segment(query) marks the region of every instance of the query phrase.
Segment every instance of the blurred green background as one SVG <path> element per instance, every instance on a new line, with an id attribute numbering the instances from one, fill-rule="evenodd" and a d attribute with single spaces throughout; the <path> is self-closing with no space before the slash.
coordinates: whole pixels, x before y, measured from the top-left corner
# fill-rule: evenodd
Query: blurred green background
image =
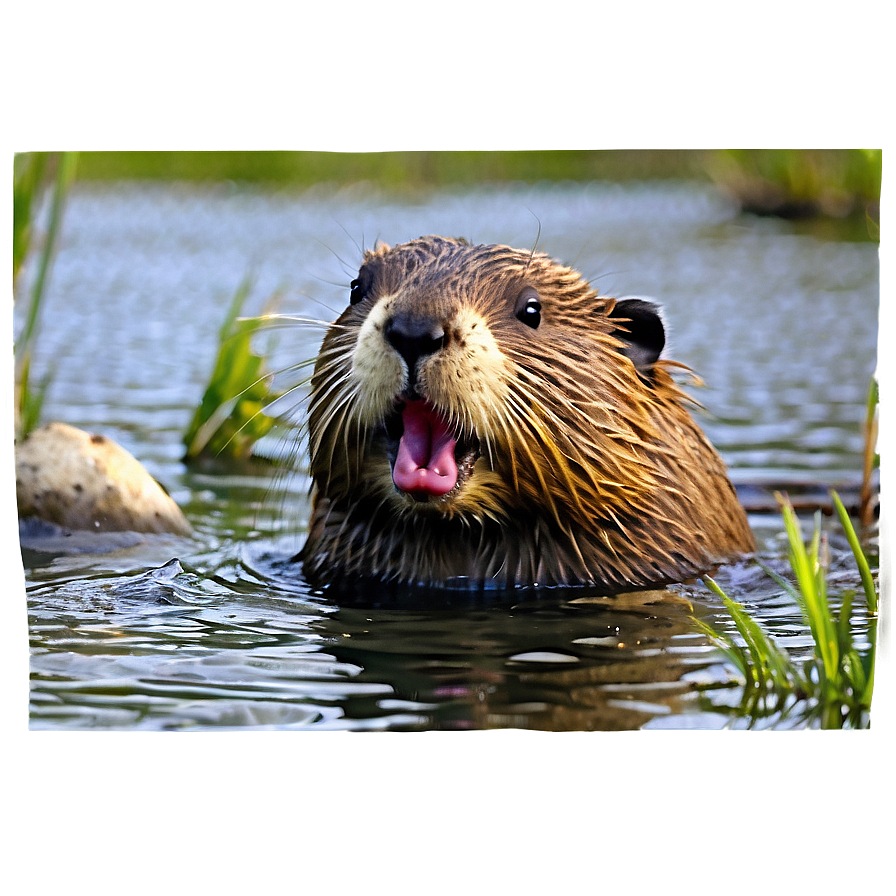
<path id="1" fill-rule="evenodd" d="M 881 150 L 851 149 L 757 149 L 749 150 L 596 150 L 330 153 L 281 151 L 177 152 L 80 152 L 77 177 L 82 180 L 156 179 L 202 181 L 232 181 L 304 186 L 322 182 L 344 183 L 364 181 L 396 190 L 502 181 L 536 182 L 543 180 L 637 180 L 662 178 L 712 181 L 739 201 L 746 211 L 794 218 L 818 216 L 843 217 L 858 214 L 878 220 L 882 159 Z"/>

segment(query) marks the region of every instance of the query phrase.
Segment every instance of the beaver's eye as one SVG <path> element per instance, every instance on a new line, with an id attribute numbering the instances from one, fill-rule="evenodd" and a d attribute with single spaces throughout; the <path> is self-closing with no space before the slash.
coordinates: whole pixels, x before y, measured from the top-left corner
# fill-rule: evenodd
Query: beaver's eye
<path id="1" fill-rule="evenodd" d="M 359 279 L 353 279 L 350 284 L 350 304 L 355 305 L 362 301 L 365 297 L 365 291 Z"/>
<path id="2" fill-rule="evenodd" d="M 538 327 L 541 321 L 541 304 L 538 295 L 535 290 L 531 288 L 526 288 L 517 299 L 515 312 L 517 319 L 534 329 Z"/>

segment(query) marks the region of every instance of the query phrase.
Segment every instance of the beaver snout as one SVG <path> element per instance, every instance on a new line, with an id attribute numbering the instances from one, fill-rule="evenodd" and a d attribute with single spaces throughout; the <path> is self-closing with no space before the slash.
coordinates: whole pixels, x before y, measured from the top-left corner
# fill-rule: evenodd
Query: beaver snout
<path id="1" fill-rule="evenodd" d="M 393 316 L 386 322 L 383 332 L 386 340 L 406 363 L 408 372 L 407 392 L 413 397 L 416 393 L 416 382 L 417 366 L 420 360 L 439 351 L 445 346 L 447 339 L 445 330 L 439 321 L 405 313 L 400 313 Z"/>

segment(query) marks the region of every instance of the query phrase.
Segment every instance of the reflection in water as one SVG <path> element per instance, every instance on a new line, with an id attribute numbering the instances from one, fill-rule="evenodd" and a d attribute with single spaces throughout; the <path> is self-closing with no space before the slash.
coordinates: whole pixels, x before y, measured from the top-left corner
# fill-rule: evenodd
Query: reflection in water
<path id="1" fill-rule="evenodd" d="M 733 624 L 713 595 L 698 584 L 607 597 L 584 589 L 510 594 L 431 592 L 308 592 L 284 551 L 245 550 L 243 560 L 222 564 L 211 574 L 170 562 L 146 573 L 138 568 L 146 554 L 135 555 L 137 569 L 125 574 L 60 567 L 49 582 L 30 587 L 29 614 L 32 650 L 32 727 L 174 728 L 263 726 L 401 730 L 509 728 L 552 730 L 612 730 L 651 727 L 721 727 L 732 723 L 727 708 L 739 702 L 731 673 L 694 625 L 694 614 L 729 632 Z M 754 614 L 779 642 L 797 656 L 810 650 L 813 641 L 792 601 L 761 569 L 745 563 L 719 570 L 719 583 Z M 861 587 L 848 548 L 831 538 L 831 586 L 841 590 Z M 868 621 L 858 618 L 854 633 L 861 645 Z M 784 573 L 784 561 L 767 558 L 778 573 Z"/>
<path id="2" fill-rule="evenodd" d="M 394 690 L 389 700 L 369 705 L 369 712 L 404 711 L 410 715 L 406 726 L 443 729 L 520 727 L 550 730 L 634 729 L 654 715 L 669 713 L 676 698 L 690 690 L 680 679 L 691 668 L 705 660 L 699 637 L 694 636 L 689 603 L 668 592 L 644 592 L 613 597 L 585 596 L 520 601 L 503 606 L 449 607 L 434 611 L 342 608 L 327 620 L 327 628 L 339 632 L 329 650 L 335 658 L 362 668 L 359 681 L 386 681 Z"/>
<path id="3" fill-rule="evenodd" d="M 472 602 L 469 598 L 397 604 L 337 606 L 338 594 L 324 602 L 296 601 L 262 590 L 222 599 L 221 589 L 171 564 L 153 573 L 109 580 L 103 588 L 77 581 L 32 595 L 34 726 L 65 720 L 71 724 L 152 727 L 265 725 L 413 729 L 452 729 L 510 727 L 564 730 L 636 728 L 652 717 L 676 711 L 692 687 L 682 676 L 708 665 L 705 642 L 693 632 L 690 603 L 670 592 L 644 592 L 608 598 L 579 592 L 562 596 Z"/>

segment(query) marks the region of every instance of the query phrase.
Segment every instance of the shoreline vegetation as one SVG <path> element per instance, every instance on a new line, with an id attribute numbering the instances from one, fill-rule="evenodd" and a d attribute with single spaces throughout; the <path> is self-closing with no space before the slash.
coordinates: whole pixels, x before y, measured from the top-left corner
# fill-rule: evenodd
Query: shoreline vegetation
<path id="1" fill-rule="evenodd" d="M 588 181 L 626 181 L 668 179 L 686 179 L 713 183 L 740 203 L 744 211 L 793 219 L 858 217 L 866 219 L 871 239 L 878 238 L 882 151 L 873 149 L 806 149 L 674 150 L 561 150 L 539 151 L 409 151 L 353 153 L 306 151 L 79 152 L 78 180 L 96 182 L 120 180 L 167 180 L 197 182 L 240 182 L 301 187 L 321 183 L 368 182 L 386 189 L 412 191 L 429 187 L 464 186 L 493 182 Z"/>

